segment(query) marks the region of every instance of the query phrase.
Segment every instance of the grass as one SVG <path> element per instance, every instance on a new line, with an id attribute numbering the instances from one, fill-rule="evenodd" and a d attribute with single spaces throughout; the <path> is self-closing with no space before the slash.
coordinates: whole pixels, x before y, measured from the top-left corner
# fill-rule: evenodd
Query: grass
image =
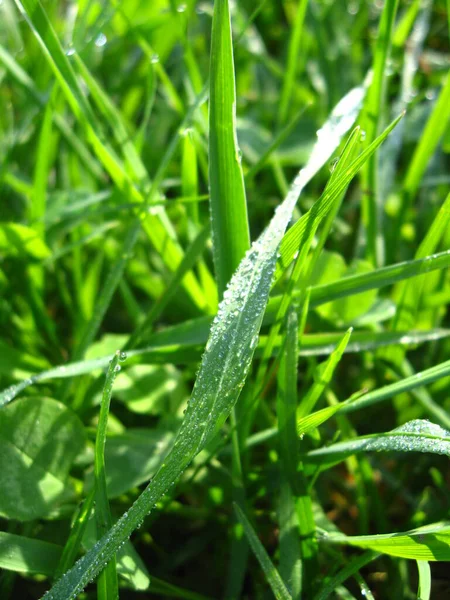
<path id="1" fill-rule="evenodd" d="M 0 5 L 0 191 L 3 209 L 0 224 L 0 570 L 0 597 L 55 600 L 171 597 L 191 599 L 324 598 L 430 599 L 447 597 L 450 587 L 443 562 L 450 561 L 448 459 L 450 455 L 449 266 L 448 124 L 450 116 L 446 3 L 393 0 L 383 2 L 202 2 L 58 3 L 4 0 Z"/>

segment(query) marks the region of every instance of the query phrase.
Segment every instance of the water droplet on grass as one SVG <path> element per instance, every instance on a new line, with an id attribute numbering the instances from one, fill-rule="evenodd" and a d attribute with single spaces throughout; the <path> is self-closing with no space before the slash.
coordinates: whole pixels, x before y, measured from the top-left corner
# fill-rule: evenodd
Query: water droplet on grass
<path id="1" fill-rule="evenodd" d="M 107 42 L 107 38 L 105 34 L 101 32 L 97 37 L 94 42 L 96 47 L 99 48 L 103 47 L 105 46 Z"/>

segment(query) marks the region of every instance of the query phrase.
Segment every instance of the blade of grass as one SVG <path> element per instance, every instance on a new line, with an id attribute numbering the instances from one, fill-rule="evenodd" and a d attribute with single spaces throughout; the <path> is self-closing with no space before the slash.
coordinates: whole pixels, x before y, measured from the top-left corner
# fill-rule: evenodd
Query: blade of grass
<path id="1" fill-rule="evenodd" d="M 441 91 L 423 131 L 408 168 L 404 181 L 401 207 L 399 213 L 397 228 L 401 227 L 407 212 L 413 201 L 428 164 L 444 132 L 450 117 L 450 75 L 447 75 Z"/>
<path id="2" fill-rule="evenodd" d="M 450 265 L 450 250 L 439 253 L 373 270 L 369 272 L 345 277 L 337 281 L 326 284 L 311 287 L 311 306 L 314 307 L 336 299 L 349 296 L 373 289 L 379 289 L 405 279 L 412 278 L 437 269 L 447 269 Z M 268 311 L 273 310 L 271 304 L 275 305 L 280 300 L 275 296 L 269 306 Z"/>
<path id="3" fill-rule="evenodd" d="M 431 590 L 431 572 L 429 562 L 421 560 L 416 560 L 417 564 L 419 579 L 419 583 L 417 595 L 417 600 L 430 600 Z"/>
<path id="4" fill-rule="evenodd" d="M 118 350 L 109 365 L 102 397 L 96 435 L 94 457 L 95 495 L 95 515 L 98 540 L 112 527 L 112 520 L 107 493 L 104 452 L 106 439 L 108 416 L 114 382 L 120 368 L 119 361 L 126 357 Z M 97 587 L 97 593 L 99 600 L 116 600 L 118 596 L 118 586 L 116 562 L 116 558 L 114 554 L 98 578 Z"/>
<path id="5" fill-rule="evenodd" d="M 231 21 L 228 0 L 218 0 L 214 4 L 211 45 L 210 70 L 209 139 L 209 172 L 210 208 L 213 244 L 213 254 L 219 298 L 223 297 L 227 283 L 250 245 L 250 239 L 244 181 L 236 130 L 236 96 Z M 241 596 L 247 562 L 248 546 L 236 523 L 232 531 L 231 553 L 225 595 L 228 599 Z M 231 412 L 232 436 L 232 481 L 234 501 L 245 507 L 246 498 L 240 454 L 240 443 L 236 427 L 237 419 L 234 407 Z"/>
<path id="6" fill-rule="evenodd" d="M 56 568 L 54 571 L 54 579 L 57 580 L 70 568 L 71 568 L 77 557 L 82 544 L 82 540 L 87 526 L 94 502 L 96 491 L 94 486 L 83 502 L 78 515 L 76 517 Z"/>
<path id="7" fill-rule="evenodd" d="M 326 543 L 347 544 L 362 548 L 369 548 L 377 552 L 399 557 L 416 560 L 438 561 L 450 561 L 450 528 L 448 523 L 442 522 L 403 533 L 396 533 L 366 536 L 344 536 L 340 534 L 330 535 L 325 539 Z"/>
<path id="8" fill-rule="evenodd" d="M 227 284 L 250 244 L 244 183 L 235 125 L 236 95 L 235 88 L 230 14 L 227 0 L 219 0 L 215 3 L 212 30 L 210 76 L 210 93 L 209 174 L 211 217 L 213 237 L 213 253 L 220 298 Z"/>
<path id="9" fill-rule="evenodd" d="M 291 596 L 285 586 L 279 574 L 259 539 L 255 531 L 243 511 L 237 504 L 234 504 L 235 511 L 243 527 L 250 545 L 266 577 L 267 581 L 271 588 L 277 600 L 291 600 Z"/>
<path id="10" fill-rule="evenodd" d="M 386 95 L 387 70 L 386 65 L 390 52 L 396 15 L 399 2 L 398 0 L 386 0 L 380 20 L 373 61 L 373 76 L 371 85 L 367 95 L 364 111 L 366 115 L 364 125 L 367 142 L 370 145 L 380 133 L 381 118 L 385 111 L 384 107 Z M 375 266 L 382 266 L 384 259 L 384 244 L 381 221 L 382 213 L 382 203 L 383 199 L 379 197 L 378 188 L 379 171 L 378 166 L 378 153 L 375 152 L 367 161 L 363 174 L 364 193 L 362 206 L 363 220 L 366 231 L 367 243 L 366 257 Z"/>
<path id="11" fill-rule="evenodd" d="M 289 42 L 287 62 L 283 83 L 278 113 L 278 124 L 282 125 L 286 120 L 289 108 L 292 103 L 292 96 L 295 86 L 295 82 L 298 70 L 298 66 L 303 29 L 308 2 L 308 0 L 301 0 L 298 4 L 294 23 Z"/>
<path id="12" fill-rule="evenodd" d="M 278 373 L 277 410 L 280 459 L 280 475 L 282 479 L 280 485 L 279 508 L 279 525 L 280 529 L 279 540 L 280 554 L 279 571 L 289 590 L 294 598 L 299 598 L 302 591 L 302 555 L 296 511 L 294 490 L 298 489 L 298 465 L 299 461 L 298 440 L 296 433 L 295 416 L 297 404 L 298 334 L 298 325 L 296 312 L 291 309 L 287 316 L 285 345 L 282 354 Z"/>
<path id="13" fill-rule="evenodd" d="M 428 421 L 419 419 L 409 422 L 390 432 L 365 436 L 338 443 L 309 452 L 305 458 L 308 462 L 319 465 L 322 470 L 337 464 L 349 456 L 356 453 L 370 451 L 428 452 L 450 456 L 450 432 Z"/>
<path id="14" fill-rule="evenodd" d="M 302 399 L 299 405 L 297 413 L 297 418 L 307 417 L 311 412 L 325 389 L 329 384 L 347 346 L 354 328 L 350 328 L 326 361 L 317 367 L 314 377 L 315 380 L 304 397 Z"/>

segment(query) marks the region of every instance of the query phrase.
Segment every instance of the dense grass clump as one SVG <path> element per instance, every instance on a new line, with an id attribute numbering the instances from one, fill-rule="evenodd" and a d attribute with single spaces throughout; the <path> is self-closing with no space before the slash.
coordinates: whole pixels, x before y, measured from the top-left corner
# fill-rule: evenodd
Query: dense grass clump
<path id="1" fill-rule="evenodd" d="M 0 0 L 0 292 L 0 599 L 47 600 L 140 598 L 324 600 L 328 598 L 430 599 L 450 597 L 449 561 L 450 351 L 450 202 L 448 169 L 450 100 L 448 25 L 445 0 L 323 1 L 292 0 L 72 2 Z"/>

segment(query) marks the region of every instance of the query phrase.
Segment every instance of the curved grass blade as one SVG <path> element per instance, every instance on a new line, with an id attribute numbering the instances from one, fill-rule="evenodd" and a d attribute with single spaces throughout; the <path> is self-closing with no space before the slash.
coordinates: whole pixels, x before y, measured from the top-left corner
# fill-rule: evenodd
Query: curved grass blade
<path id="1" fill-rule="evenodd" d="M 131 534 L 156 503 L 169 489 L 200 450 L 218 433 L 238 398 L 250 366 L 273 278 L 279 245 L 298 197 L 298 188 L 295 184 L 286 199 L 278 208 L 268 227 L 248 251 L 231 280 L 212 326 L 210 335 L 185 417 L 172 449 L 150 483 L 133 505 L 99 542 L 63 576 L 45 596 L 46 600 L 68 600 L 73 598 L 94 578 L 98 575 L 120 546 Z"/>
<path id="2" fill-rule="evenodd" d="M 271 588 L 277 600 L 292 600 L 292 598 L 266 551 L 260 541 L 255 531 L 242 510 L 237 504 L 234 504 L 234 508 L 241 523 L 250 545 L 265 574 L 267 581 Z"/>
<path id="3" fill-rule="evenodd" d="M 450 456 L 450 432 L 437 425 L 425 420 L 418 419 L 409 422 L 402 426 L 390 432 L 370 435 L 335 444 L 309 452 L 304 459 L 309 462 L 320 465 L 321 469 L 328 468 L 340 462 L 349 456 L 360 452 L 375 451 L 421 452 L 439 454 Z"/>
<path id="4" fill-rule="evenodd" d="M 442 561 L 450 561 L 450 522 L 442 522 L 406 532 L 364 536 L 346 536 L 339 534 L 331 534 L 322 541 L 327 543 L 346 544 L 362 548 L 368 548 L 381 553 L 413 560 Z"/>

